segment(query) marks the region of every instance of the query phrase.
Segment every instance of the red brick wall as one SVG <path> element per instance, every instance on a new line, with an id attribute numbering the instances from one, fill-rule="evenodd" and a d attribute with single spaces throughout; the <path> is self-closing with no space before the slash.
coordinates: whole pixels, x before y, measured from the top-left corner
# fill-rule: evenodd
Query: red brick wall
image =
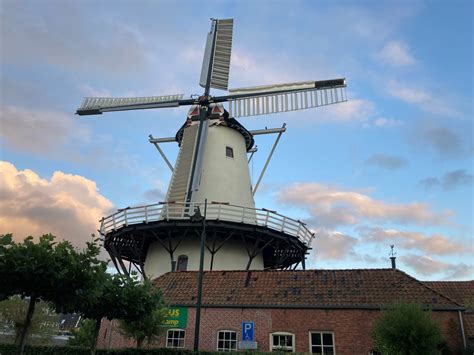
<path id="1" fill-rule="evenodd" d="M 380 311 L 362 310 L 328 310 L 306 309 L 252 309 L 230 308 L 204 308 L 201 312 L 201 326 L 200 349 L 207 350 L 216 350 L 217 342 L 217 331 L 222 330 L 233 330 L 237 332 L 237 338 L 241 341 L 241 322 L 246 321 L 255 321 L 255 337 L 260 351 L 269 351 L 269 333 L 282 331 L 295 334 L 296 352 L 309 352 L 309 331 L 329 331 L 334 333 L 336 352 L 339 355 L 367 354 L 374 346 L 371 336 L 374 321 L 380 315 Z M 462 340 L 457 312 L 433 312 L 433 319 L 440 324 L 444 337 L 452 350 L 458 350 L 462 345 Z M 134 342 L 126 339 L 118 333 L 115 321 L 110 328 L 110 322 L 103 321 L 99 336 L 98 346 L 102 348 L 113 347 L 119 347 L 134 346 Z M 186 330 L 185 347 L 189 349 L 193 348 L 195 313 L 194 307 L 188 309 L 188 322 Z M 157 347 L 165 346 L 166 330 L 152 346 Z"/>

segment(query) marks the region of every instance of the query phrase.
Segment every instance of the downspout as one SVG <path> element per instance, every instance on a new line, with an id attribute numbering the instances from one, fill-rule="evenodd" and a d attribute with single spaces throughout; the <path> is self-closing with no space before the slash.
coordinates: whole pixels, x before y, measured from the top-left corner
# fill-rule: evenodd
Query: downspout
<path id="1" fill-rule="evenodd" d="M 465 332 L 463 323 L 462 314 L 460 310 L 458 312 L 462 335 L 463 343 L 464 348 L 466 348 L 467 344 L 466 343 Z"/>

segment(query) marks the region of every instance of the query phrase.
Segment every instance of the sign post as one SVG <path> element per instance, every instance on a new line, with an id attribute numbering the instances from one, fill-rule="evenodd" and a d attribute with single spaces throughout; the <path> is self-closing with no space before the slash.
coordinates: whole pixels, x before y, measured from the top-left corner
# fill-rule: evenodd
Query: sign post
<path id="1" fill-rule="evenodd" d="M 250 350 L 256 350 L 257 348 L 257 344 L 254 340 L 254 323 L 253 321 L 250 321 L 246 322 L 242 322 L 242 341 L 239 342 L 239 349 Z"/>

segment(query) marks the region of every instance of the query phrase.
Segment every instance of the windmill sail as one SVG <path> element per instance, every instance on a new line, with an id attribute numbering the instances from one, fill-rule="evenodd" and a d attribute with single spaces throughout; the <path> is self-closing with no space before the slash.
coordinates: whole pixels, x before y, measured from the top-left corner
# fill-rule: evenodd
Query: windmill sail
<path id="1" fill-rule="evenodd" d="M 233 26 L 233 19 L 222 19 L 220 20 L 216 20 L 207 38 L 203 63 L 201 72 L 200 83 L 201 87 L 206 87 L 209 76 L 209 70 L 211 70 L 210 75 L 210 87 L 223 90 L 228 90 L 228 84 L 230 65 L 232 44 Z"/>
<path id="2" fill-rule="evenodd" d="M 217 101 L 229 101 L 229 114 L 233 117 L 242 117 L 292 111 L 305 109 L 334 104 L 341 102 L 347 101 L 345 79 L 333 79 L 335 80 L 313 81 L 292 83 L 234 89 L 229 90 L 230 94 L 225 100 L 224 97 L 214 98 Z"/>
<path id="3" fill-rule="evenodd" d="M 173 94 L 175 95 L 158 96 L 123 98 L 106 98 L 86 97 L 76 112 L 79 115 L 85 115 L 102 114 L 103 112 L 142 109 L 160 108 L 169 107 L 176 107 L 180 105 L 180 101 L 183 97 L 183 94 Z"/>
<path id="4" fill-rule="evenodd" d="M 189 182 L 196 141 L 198 125 L 192 125 L 185 130 L 179 153 L 167 195 L 166 200 L 167 201 L 178 203 L 182 203 L 186 202 L 186 196 L 190 181 Z"/>

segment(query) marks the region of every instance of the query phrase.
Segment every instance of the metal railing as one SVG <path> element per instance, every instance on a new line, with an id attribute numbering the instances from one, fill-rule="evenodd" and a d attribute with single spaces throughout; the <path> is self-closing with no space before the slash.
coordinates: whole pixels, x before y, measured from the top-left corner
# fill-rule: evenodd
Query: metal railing
<path id="1" fill-rule="evenodd" d="M 206 220 L 218 220 L 245 223 L 265 227 L 288 234 L 297 238 L 309 247 L 315 234 L 311 232 L 303 222 L 282 215 L 274 211 L 238 206 L 226 203 L 208 202 L 207 208 Z M 111 232 L 125 226 L 167 220 L 178 220 L 189 219 L 194 213 L 195 209 L 199 206 L 200 210 L 204 212 L 204 203 L 159 203 L 148 205 L 121 209 L 109 216 L 101 219 L 100 233 L 104 236 Z"/>

